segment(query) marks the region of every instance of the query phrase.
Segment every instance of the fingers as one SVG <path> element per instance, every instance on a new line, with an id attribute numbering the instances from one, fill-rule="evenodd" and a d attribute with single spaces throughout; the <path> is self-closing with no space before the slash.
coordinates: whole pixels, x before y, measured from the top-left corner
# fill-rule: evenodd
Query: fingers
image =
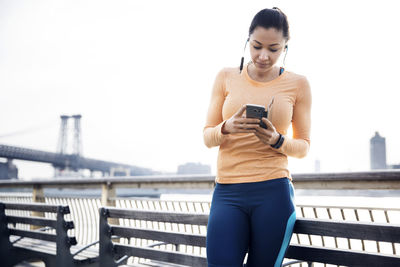
<path id="1" fill-rule="evenodd" d="M 259 128 L 259 124 L 260 120 L 259 119 L 251 118 L 237 118 L 234 123 L 236 128 L 239 129 L 252 129 L 255 131 L 258 126 Z"/>
<path id="2" fill-rule="evenodd" d="M 267 129 L 260 127 L 260 119 L 256 118 L 247 118 L 242 114 L 244 113 L 246 109 L 246 105 L 243 105 L 234 115 L 231 119 L 232 120 L 231 125 L 232 129 L 232 133 L 255 133 L 257 136 L 265 138 L 265 137 L 269 138 L 273 135 L 271 134 L 276 131 L 274 126 L 273 125 L 268 119 L 262 117 L 262 121 L 267 125 Z"/>
<path id="3" fill-rule="evenodd" d="M 246 108 L 246 105 L 243 105 L 235 114 L 234 116 L 237 117 L 241 117 L 244 112 Z"/>
<path id="4" fill-rule="evenodd" d="M 260 119 L 256 118 L 237 118 L 236 121 L 236 123 L 241 124 L 258 124 L 260 123 Z"/>
<path id="5" fill-rule="evenodd" d="M 267 126 L 267 129 L 264 128 L 260 126 L 260 127 L 255 128 L 258 134 L 258 135 L 268 137 L 266 138 L 271 138 L 276 130 L 274 126 L 268 119 L 264 118 L 262 118 L 263 123 Z"/>
<path id="6" fill-rule="evenodd" d="M 237 128 L 236 133 L 256 133 L 256 130 L 254 129 L 238 129 Z"/>
<path id="7" fill-rule="evenodd" d="M 268 119 L 264 118 L 262 118 L 262 120 L 267 126 L 267 128 L 272 129 L 274 131 L 275 131 L 275 127 L 274 126 Z"/>
<path id="8" fill-rule="evenodd" d="M 259 126 L 255 125 L 239 125 L 238 124 L 237 129 L 242 129 L 253 130 L 254 132 L 257 131 L 257 127 Z"/>
<path id="9" fill-rule="evenodd" d="M 266 144 L 270 144 L 271 142 L 272 137 L 274 132 L 270 130 L 272 129 L 269 125 L 267 130 L 261 127 L 256 128 L 256 130 L 254 133 L 255 136 L 262 142 Z M 272 127 L 272 124 L 271 125 Z"/>
<path id="10" fill-rule="evenodd" d="M 274 133 L 270 131 L 272 130 L 262 128 L 261 126 L 260 126 L 256 128 L 255 127 L 256 131 L 255 133 L 259 135 L 257 136 L 262 136 L 266 138 L 268 138 L 272 137 L 272 133 Z"/>

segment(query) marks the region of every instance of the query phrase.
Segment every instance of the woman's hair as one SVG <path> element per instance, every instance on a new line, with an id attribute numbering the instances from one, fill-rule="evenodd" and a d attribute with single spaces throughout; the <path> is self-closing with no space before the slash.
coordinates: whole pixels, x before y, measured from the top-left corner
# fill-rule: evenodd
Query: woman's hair
<path id="1" fill-rule="evenodd" d="M 283 32 L 283 37 L 288 41 L 290 37 L 289 34 L 289 27 L 287 17 L 279 8 L 275 7 L 274 6 L 271 10 L 267 8 L 260 11 L 256 14 L 251 23 L 249 30 L 249 36 L 253 33 L 254 29 L 258 26 L 260 26 L 267 29 L 270 28 L 274 28 L 278 30 Z"/>

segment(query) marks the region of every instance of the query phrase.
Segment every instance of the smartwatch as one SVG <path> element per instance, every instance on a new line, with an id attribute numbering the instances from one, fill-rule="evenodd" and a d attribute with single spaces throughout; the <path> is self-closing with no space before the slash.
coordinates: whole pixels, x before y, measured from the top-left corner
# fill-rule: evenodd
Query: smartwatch
<path id="1" fill-rule="evenodd" d="M 279 137 L 277 142 L 275 144 L 271 145 L 272 148 L 279 149 L 282 145 L 284 141 L 284 137 L 283 135 L 279 133 Z"/>

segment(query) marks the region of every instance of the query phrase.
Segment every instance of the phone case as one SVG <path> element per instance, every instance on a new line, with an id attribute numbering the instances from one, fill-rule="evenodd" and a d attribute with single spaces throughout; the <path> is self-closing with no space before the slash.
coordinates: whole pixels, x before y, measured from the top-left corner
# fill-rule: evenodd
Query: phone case
<path id="1" fill-rule="evenodd" d="M 265 129 L 267 129 L 267 128 L 266 124 L 260 119 L 263 117 L 267 118 L 268 116 L 268 111 L 265 111 L 265 107 L 260 105 L 259 105 L 250 104 L 246 105 L 246 117 L 249 118 L 258 118 L 262 121 L 260 121 L 260 126 Z"/>

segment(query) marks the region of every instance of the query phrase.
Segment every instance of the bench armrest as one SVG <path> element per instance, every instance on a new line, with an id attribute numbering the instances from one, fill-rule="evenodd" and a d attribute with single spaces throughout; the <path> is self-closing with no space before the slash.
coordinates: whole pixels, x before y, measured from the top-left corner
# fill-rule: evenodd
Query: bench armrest
<path id="1" fill-rule="evenodd" d="M 117 260 L 116 263 L 118 265 L 122 264 L 125 260 L 126 262 L 129 257 L 128 255 L 124 255 L 124 256 Z"/>
<path id="2" fill-rule="evenodd" d="M 85 246 L 78 250 L 74 253 L 73 252 L 72 257 L 74 257 L 80 253 L 81 252 L 87 249 L 92 246 L 96 245 L 98 242 L 99 244 L 99 240 L 95 241 Z"/>
<path id="3" fill-rule="evenodd" d="M 146 246 L 149 247 L 153 247 L 166 244 L 170 244 L 171 243 L 163 242 L 159 242 Z"/>
<path id="4" fill-rule="evenodd" d="M 293 264 L 299 263 L 303 263 L 306 262 L 308 266 L 309 267 L 313 266 L 312 265 L 312 264 L 311 262 L 307 262 L 302 260 L 295 260 L 282 264 L 282 267 L 289 266 Z"/>

